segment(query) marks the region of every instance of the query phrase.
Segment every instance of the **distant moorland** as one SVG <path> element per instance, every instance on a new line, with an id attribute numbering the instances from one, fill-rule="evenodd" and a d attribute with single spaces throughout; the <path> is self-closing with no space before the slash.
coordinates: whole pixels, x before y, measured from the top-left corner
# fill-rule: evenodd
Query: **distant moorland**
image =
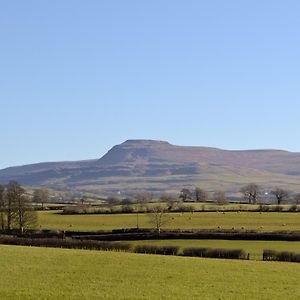
<path id="1" fill-rule="evenodd" d="M 257 150 L 231 151 L 205 147 L 197 147 L 175 146 L 163 141 L 143 140 L 129 140 L 114 147 L 100 159 L 82 161 L 43 163 L 7 168 L 0 171 L 0 183 L 6 183 L 10 180 L 15 180 L 24 185 L 37 187 L 42 185 L 58 190 L 71 190 L 92 195 L 106 195 L 115 194 L 132 195 L 142 191 L 158 193 L 166 192 L 176 193 L 184 187 L 201 186 L 209 191 L 222 190 L 231 195 L 235 195 L 245 183 L 254 182 L 267 189 L 277 186 L 296 192 L 300 177 L 300 153 L 295 153 L 279 150 Z"/>

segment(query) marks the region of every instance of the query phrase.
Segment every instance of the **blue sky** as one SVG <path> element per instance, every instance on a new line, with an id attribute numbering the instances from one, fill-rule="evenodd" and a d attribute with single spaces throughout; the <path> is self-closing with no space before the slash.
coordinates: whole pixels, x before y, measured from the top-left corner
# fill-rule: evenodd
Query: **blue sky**
<path id="1" fill-rule="evenodd" d="M 112 146 L 128 139 L 158 139 L 181 145 L 213 146 L 228 149 L 278 148 L 300 152 L 299 130 L 300 44 L 300 1 L 237 1 L 192 1 L 156 0 L 148 1 L 133 0 L 94 1 L 58 0 L 44 1 L 0 1 L 0 132 L 1 136 L 0 159 L 0 168 L 34 162 L 84 159 L 100 157 Z"/>

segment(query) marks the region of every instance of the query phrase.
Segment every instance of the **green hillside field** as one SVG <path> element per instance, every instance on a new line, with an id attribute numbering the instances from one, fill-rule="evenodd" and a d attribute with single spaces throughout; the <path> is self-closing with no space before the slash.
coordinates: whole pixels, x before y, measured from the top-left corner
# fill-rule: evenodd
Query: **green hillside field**
<path id="1" fill-rule="evenodd" d="M 300 299 L 300 291 L 298 287 L 298 280 L 300 276 L 300 264 L 290 263 L 245 261 L 224 260 L 178 257 L 111 252 L 43 248 L 10 246 L 0 246 L 1 259 L 0 270 L 1 274 L 0 289 L 0 299 L 143 299 L 274 299 Z"/>

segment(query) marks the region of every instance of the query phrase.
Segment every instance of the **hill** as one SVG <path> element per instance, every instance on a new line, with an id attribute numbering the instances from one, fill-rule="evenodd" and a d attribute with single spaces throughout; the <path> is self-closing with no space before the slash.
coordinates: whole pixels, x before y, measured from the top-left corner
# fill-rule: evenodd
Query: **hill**
<path id="1" fill-rule="evenodd" d="M 5 183 L 11 180 L 16 180 L 23 184 L 34 186 L 45 185 L 58 189 L 70 189 L 97 194 L 101 193 L 108 194 L 119 192 L 126 194 L 132 194 L 142 190 L 157 192 L 177 192 L 184 186 L 190 186 L 199 185 L 211 190 L 223 189 L 230 193 L 236 193 L 244 183 L 256 182 L 265 186 L 266 188 L 279 185 L 294 191 L 300 178 L 300 154 L 281 150 L 252 150 L 236 151 L 205 147 L 176 146 L 164 141 L 146 140 L 129 140 L 121 144 L 115 146 L 99 159 L 70 162 L 57 162 L 43 163 L 7 168 L 0 171 L 0 182 Z"/>

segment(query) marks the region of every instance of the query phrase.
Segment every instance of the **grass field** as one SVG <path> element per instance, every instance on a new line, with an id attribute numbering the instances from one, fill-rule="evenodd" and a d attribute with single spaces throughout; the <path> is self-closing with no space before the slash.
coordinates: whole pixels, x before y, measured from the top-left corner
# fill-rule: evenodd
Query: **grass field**
<path id="1" fill-rule="evenodd" d="M 273 299 L 300 299 L 300 292 L 298 285 L 300 274 L 300 264 L 271 262 L 241 261 L 205 259 L 124 253 L 92 251 L 10 246 L 0 246 L 1 259 L 0 270 L 1 275 L 0 288 L 0 299 L 143 299 Z"/>
<path id="2" fill-rule="evenodd" d="M 219 229 L 229 229 L 242 230 L 273 231 L 277 230 L 284 231 L 300 231 L 300 213 L 286 213 L 266 212 L 262 213 L 256 212 L 228 212 L 224 213 L 218 212 L 200 212 L 198 213 L 176 213 L 168 214 L 168 221 L 163 228 L 178 229 Z M 137 226 L 137 214 L 118 214 L 96 215 L 65 215 L 57 214 L 57 211 L 43 211 L 39 213 L 39 228 L 63 230 L 81 230 L 85 231 L 108 230 L 119 228 L 133 228 Z M 139 228 L 153 228 L 154 226 L 151 222 L 149 215 L 145 214 L 139 214 Z"/>
<path id="3" fill-rule="evenodd" d="M 180 250 L 187 247 L 205 247 L 214 248 L 237 249 L 243 249 L 246 253 L 250 253 L 250 259 L 258 260 L 262 260 L 262 254 L 264 249 L 270 249 L 278 251 L 288 251 L 293 252 L 300 253 L 300 242 L 276 241 L 255 241 L 233 240 L 182 240 L 155 240 L 133 241 L 126 241 L 134 246 L 137 245 L 156 245 L 161 246 L 165 245 L 172 246 L 180 246 Z"/>

